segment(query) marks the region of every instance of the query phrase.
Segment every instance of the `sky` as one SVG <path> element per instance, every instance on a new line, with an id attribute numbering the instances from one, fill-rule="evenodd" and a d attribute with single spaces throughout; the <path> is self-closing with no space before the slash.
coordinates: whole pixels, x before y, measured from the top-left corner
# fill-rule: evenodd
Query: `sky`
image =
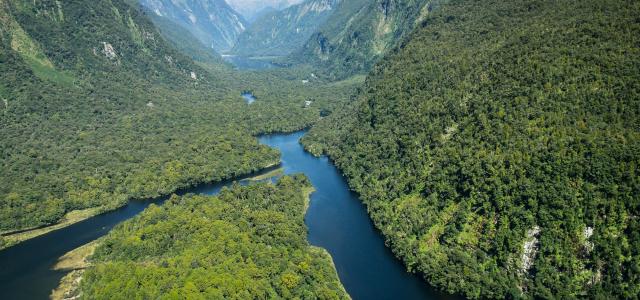
<path id="1" fill-rule="evenodd" d="M 285 7 L 302 2 L 304 0 L 226 0 L 234 9 L 245 17 L 251 19 L 254 14 L 267 7 L 272 7 L 278 9 L 287 8 Z"/>

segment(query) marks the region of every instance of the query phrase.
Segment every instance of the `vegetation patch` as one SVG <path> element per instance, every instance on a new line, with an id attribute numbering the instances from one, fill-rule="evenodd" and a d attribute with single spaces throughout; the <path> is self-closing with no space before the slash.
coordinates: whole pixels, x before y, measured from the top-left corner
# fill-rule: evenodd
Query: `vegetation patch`
<path id="1" fill-rule="evenodd" d="M 93 257 L 95 265 L 87 269 L 81 284 L 82 295 L 91 299 L 103 299 L 129 297 L 155 298 L 161 296 L 172 295 L 190 298 L 299 298 L 344 299 L 349 298 L 339 281 L 330 256 L 325 252 L 309 245 L 304 220 L 304 210 L 310 193 L 313 189 L 307 178 L 302 175 L 282 177 L 277 184 L 259 183 L 243 187 L 237 185 L 222 191 L 218 197 L 194 196 L 174 197 L 162 206 L 152 206 L 133 219 L 117 226 L 99 245 Z"/>

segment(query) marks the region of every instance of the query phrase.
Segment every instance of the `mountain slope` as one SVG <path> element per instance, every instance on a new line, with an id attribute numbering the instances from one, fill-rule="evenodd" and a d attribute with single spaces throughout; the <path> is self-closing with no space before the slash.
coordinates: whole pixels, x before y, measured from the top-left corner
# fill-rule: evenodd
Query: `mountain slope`
<path id="1" fill-rule="evenodd" d="M 244 16 L 248 21 L 256 21 L 260 14 L 266 11 L 274 10 L 281 10 L 304 1 L 305 0 L 226 0 L 229 5 Z"/>
<path id="2" fill-rule="evenodd" d="M 245 30 L 246 22 L 241 15 L 236 12 L 223 0 L 186 0 L 182 1 L 168 0 L 140 0 L 141 4 L 157 15 L 166 18 L 190 31 L 193 35 L 205 45 L 209 46 L 219 52 L 224 52 L 230 50 L 235 43 L 239 35 Z"/>
<path id="3" fill-rule="evenodd" d="M 300 4 L 292 6 L 281 11 L 276 11 L 266 15 L 255 21 L 239 38 L 232 52 L 239 55 L 248 56 L 278 56 L 287 55 L 304 44 L 320 25 L 324 24 L 332 13 L 339 0 L 311 0 Z"/>
<path id="4" fill-rule="evenodd" d="M 92 2 L 29 1 L 3 0 L 0 4 L 0 99 L 0 167 L 0 248 L 16 241 L 6 232 L 54 224 L 64 219 L 68 212 L 94 214 L 120 206 L 130 199 L 158 196 L 194 183 L 231 177 L 270 165 L 277 161 L 277 153 L 258 144 L 241 122 L 244 105 L 234 101 L 223 101 L 227 96 L 227 83 L 208 73 L 166 43 L 150 22 L 139 11 L 120 0 Z"/>
<path id="5" fill-rule="evenodd" d="M 438 6 L 402 47 L 388 56 L 370 75 L 356 103 L 322 121 L 302 140 L 310 151 L 329 154 L 367 205 L 375 224 L 384 233 L 392 250 L 413 270 L 423 273 L 426 279 L 439 287 L 474 298 L 569 298 L 636 299 L 640 292 L 640 202 L 640 70 L 640 1 L 597 1 L 492 1 L 456 0 Z"/>
<path id="6" fill-rule="evenodd" d="M 174 47 L 182 53 L 188 56 L 195 61 L 210 64 L 224 65 L 225 63 L 221 56 L 213 49 L 207 47 L 198 40 L 186 29 L 179 25 L 174 23 L 168 18 L 159 16 L 149 11 L 147 14 L 164 38 Z"/>
<path id="7" fill-rule="evenodd" d="M 355 1 L 344 1 L 336 8 L 336 12 L 328 20 L 301 48 L 292 55 L 290 59 L 299 63 L 309 63 L 319 69 L 319 73 L 334 79 L 341 79 L 354 74 L 367 73 L 373 65 L 400 41 L 407 34 L 411 32 L 417 23 L 427 15 L 432 1 L 426 0 L 359 0 Z"/>

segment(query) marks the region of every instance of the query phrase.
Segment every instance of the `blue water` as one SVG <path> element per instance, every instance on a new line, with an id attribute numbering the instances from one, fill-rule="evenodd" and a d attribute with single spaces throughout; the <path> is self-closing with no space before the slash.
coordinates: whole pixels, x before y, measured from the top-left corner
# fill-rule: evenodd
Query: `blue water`
<path id="1" fill-rule="evenodd" d="M 225 55 L 227 56 L 222 56 L 224 60 L 232 64 L 236 69 L 241 70 L 264 70 L 277 68 L 279 67 L 271 62 L 272 59 L 266 58 L 266 59 L 238 56 L 231 55 L 231 56 Z"/>
<path id="2" fill-rule="evenodd" d="M 291 134 L 260 136 L 260 142 L 280 150 L 282 154 L 282 165 L 286 174 L 303 173 L 309 178 L 316 190 L 311 196 L 311 202 L 305 218 L 308 229 L 308 239 L 311 244 L 324 248 L 331 254 L 342 284 L 353 299 L 451 299 L 455 297 L 437 293 L 418 276 L 408 273 L 403 265 L 385 245 L 380 232 L 375 228 L 357 194 L 351 192 L 344 177 L 326 157 L 316 158 L 305 151 L 298 141 L 304 132 Z"/>
<path id="3" fill-rule="evenodd" d="M 342 283 L 353 299 L 444 299 L 453 298 L 435 292 L 418 276 L 407 273 L 404 267 L 384 244 L 383 238 L 374 227 L 357 195 L 350 191 L 344 178 L 326 157 L 317 158 L 305 152 L 298 141 L 304 132 L 299 133 L 262 136 L 260 142 L 280 150 L 282 154 L 282 164 L 285 174 L 304 173 L 309 177 L 316 190 L 311 196 L 311 201 L 305 220 L 309 230 L 308 237 L 311 244 L 325 248 L 331 254 Z M 25 242 L 0 252 L 0 299 L 47 299 L 51 290 L 55 288 L 66 272 L 50 270 L 60 256 L 80 246 L 107 234 L 109 230 L 119 223 L 137 215 L 152 203 L 161 204 L 169 197 L 163 197 L 149 201 L 133 201 L 121 209 L 104 214 Z M 207 184 L 181 191 L 176 194 L 194 193 L 199 194 L 214 195 L 231 182 L 214 184 Z M 239 182 L 248 185 L 247 180 Z"/>
<path id="4" fill-rule="evenodd" d="M 241 94 L 242 96 L 245 100 L 247 104 L 251 104 L 257 100 L 257 98 L 250 92 L 246 92 Z"/>
<path id="5" fill-rule="evenodd" d="M 76 248 L 99 238 L 105 235 L 116 225 L 135 216 L 152 204 L 161 205 L 170 197 L 166 196 L 146 201 L 131 201 L 125 206 L 117 210 L 105 213 L 75 224 L 24 242 L 4 250 L 0 251 L 0 300 L 43 299 L 48 299 L 51 291 L 58 286 L 60 280 L 67 272 L 50 270 L 56 264 L 59 257 Z M 234 181 L 204 184 L 191 188 L 178 191 L 176 195 L 183 195 L 189 193 L 212 195 L 219 193 L 222 188 L 232 185 Z M 250 181 L 239 178 L 238 182 L 243 185 L 249 184 Z M 258 175 L 271 171 L 273 168 L 253 174 Z"/>

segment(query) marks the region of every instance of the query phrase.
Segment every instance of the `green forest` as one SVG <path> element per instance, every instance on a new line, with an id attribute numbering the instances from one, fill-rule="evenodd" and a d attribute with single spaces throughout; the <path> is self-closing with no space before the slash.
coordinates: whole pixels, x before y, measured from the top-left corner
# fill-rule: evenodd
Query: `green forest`
<path id="1" fill-rule="evenodd" d="M 2 77 L 0 84 L 0 152 L 2 156 L 0 179 L 0 232 L 7 233 L 56 223 L 71 211 L 94 208 L 104 211 L 119 207 L 131 199 L 141 199 L 169 194 L 177 189 L 205 182 L 222 180 L 249 173 L 278 163 L 278 152 L 257 144 L 253 135 L 265 132 L 290 131 L 308 127 L 319 119 L 321 113 L 328 114 L 336 104 L 347 100 L 351 90 L 362 81 L 330 83 L 319 82 L 306 90 L 298 78 L 304 71 L 239 72 L 206 56 L 198 56 L 198 46 L 187 47 L 186 56 L 167 43 L 142 11 L 120 0 L 94 3 L 79 1 L 4 1 L 0 3 L 0 70 Z M 240 91 L 250 88 L 260 100 L 248 107 L 240 96 Z M 304 107 L 306 99 L 315 102 L 311 107 Z M 8 246 L 0 236 L 0 248 Z"/>
<path id="2" fill-rule="evenodd" d="M 306 227 L 304 223 L 304 215 L 308 200 L 308 195 L 313 189 L 307 178 L 302 175 L 282 177 L 276 184 L 266 183 L 256 184 L 246 187 L 236 186 L 223 190 L 218 197 L 196 196 L 174 197 L 162 206 L 152 206 L 135 218 L 118 226 L 103 240 L 93 256 L 94 266 L 86 271 L 80 290 L 82 296 L 89 299 L 349 299 L 339 281 L 330 257 L 324 250 L 310 246 L 306 240 Z"/>
<path id="3" fill-rule="evenodd" d="M 301 142 L 312 155 L 327 155 L 359 196 L 388 247 L 404 266 L 440 291 L 473 299 L 640 299 L 640 0 L 355 0 L 331 1 L 333 12 L 320 11 L 303 22 L 317 22 L 299 38 L 297 23 L 266 19 L 257 26 L 288 26 L 283 34 L 300 48 L 265 37 L 267 41 L 287 55 L 273 60 L 277 68 L 265 70 L 239 70 L 178 25 L 135 0 L 72 1 L 46 0 L 0 0 L 0 250 L 18 244 L 17 235 L 65 224 L 70 215 L 88 217 L 122 207 L 130 201 L 155 198 L 204 183 L 230 180 L 281 164 L 279 152 L 258 142 L 257 135 L 308 130 Z M 115 227 L 98 245 L 75 293 L 87 299 L 349 299 L 327 251 L 309 245 L 304 217 L 312 187 L 305 175 L 284 176 L 276 183 L 254 183 L 224 189 L 219 196 L 178 195 Z M 240 94 L 250 91 L 257 99 L 249 105 Z M 289 13 L 271 13 L 269 18 L 287 18 Z"/>
<path id="4" fill-rule="evenodd" d="M 637 299 L 640 292 L 640 107 L 640 1 L 542 1 L 534 0 L 500 1 L 451 0 L 438 3 L 407 40 L 375 67 L 353 105 L 348 105 L 314 127 L 302 141 L 313 154 L 329 153 L 367 206 L 370 214 L 395 254 L 404 261 L 409 270 L 423 274 L 426 280 L 444 290 L 474 298 L 558 298 Z"/>

